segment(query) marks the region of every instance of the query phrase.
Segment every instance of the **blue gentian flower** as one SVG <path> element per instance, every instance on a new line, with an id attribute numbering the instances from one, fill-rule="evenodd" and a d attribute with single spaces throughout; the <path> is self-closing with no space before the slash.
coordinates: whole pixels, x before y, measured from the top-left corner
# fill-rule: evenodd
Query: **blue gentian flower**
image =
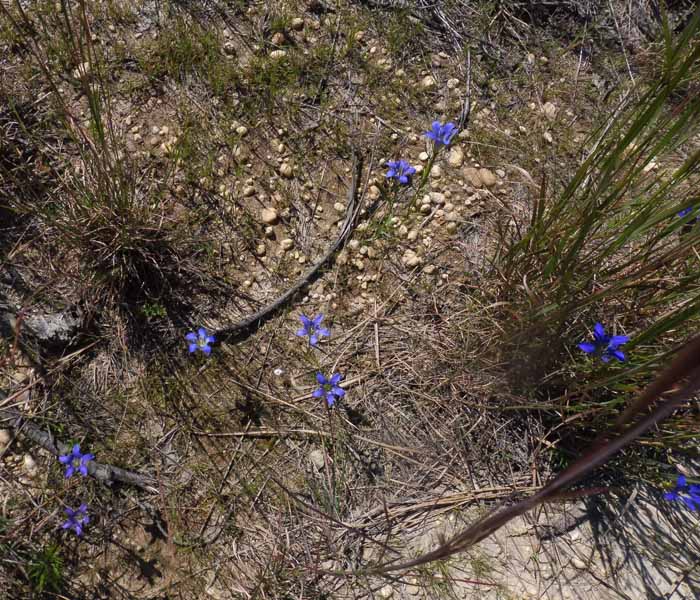
<path id="1" fill-rule="evenodd" d="M 73 529 L 78 537 L 82 536 L 83 526 L 90 522 L 90 518 L 87 514 L 87 504 L 81 504 L 78 509 L 66 508 L 64 511 L 68 518 L 62 525 L 62 529 Z"/>
<path id="2" fill-rule="evenodd" d="M 678 217 L 683 218 L 692 212 L 694 208 L 693 206 L 690 206 L 678 212 L 677 215 Z"/>
<path id="3" fill-rule="evenodd" d="M 664 499 L 671 501 L 682 501 L 688 509 L 693 511 L 700 510 L 700 485 L 688 485 L 686 477 L 683 475 L 679 475 L 674 489 L 664 494 Z"/>
<path id="4" fill-rule="evenodd" d="M 215 337 L 208 335 L 206 329 L 202 328 L 199 328 L 197 334 L 191 332 L 186 335 L 185 338 L 189 342 L 189 352 L 192 353 L 199 350 L 208 356 L 211 352 L 210 344 L 215 342 Z"/>
<path id="5" fill-rule="evenodd" d="M 301 337 L 305 336 L 309 336 L 309 341 L 312 346 L 316 346 L 318 344 L 319 338 L 323 336 L 327 337 L 331 335 L 328 329 L 321 327 L 321 323 L 324 318 L 324 314 L 319 314 L 311 319 L 303 314 L 299 317 L 303 327 L 296 332 L 296 335 Z"/>
<path id="6" fill-rule="evenodd" d="M 92 454 L 82 454 L 80 451 L 80 444 L 75 444 L 69 454 L 59 456 L 59 461 L 66 466 L 65 477 L 70 478 L 77 469 L 83 476 L 88 476 L 87 463 L 96 457 Z"/>
<path id="7" fill-rule="evenodd" d="M 387 166 L 389 169 L 386 175 L 386 179 L 395 179 L 402 185 L 408 185 L 410 182 L 410 178 L 416 173 L 416 169 L 410 165 L 406 160 L 399 160 L 397 161 L 387 161 Z"/>
<path id="8" fill-rule="evenodd" d="M 325 396 L 328 406 L 331 407 L 334 405 L 336 400 L 342 398 L 345 394 L 345 390 L 337 386 L 343 377 L 338 373 L 333 374 L 328 380 L 322 373 L 318 372 L 316 378 L 320 386 L 320 387 L 311 394 L 318 399 Z"/>
<path id="9" fill-rule="evenodd" d="M 433 141 L 436 148 L 443 145 L 448 146 L 451 142 L 454 136 L 459 131 L 454 123 L 450 122 L 443 125 L 438 121 L 434 121 L 432 124 L 431 130 L 424 133 L 424 135 Z"/>
<path id="10" fill-rule="evenodd" d="M 618 348 L 630 340 L 627 336 L 607 336 L 603 327 L 600 323 L 596 323 L 594 327 L 594 340 L 591 342 L 584 342 L 577 345 L 580 349 L 589 354 L 600 354 L 602 361 L 607 363 L 611 358 L 615 358 L 621 362 L 626 360 L 625 354 Z"/>

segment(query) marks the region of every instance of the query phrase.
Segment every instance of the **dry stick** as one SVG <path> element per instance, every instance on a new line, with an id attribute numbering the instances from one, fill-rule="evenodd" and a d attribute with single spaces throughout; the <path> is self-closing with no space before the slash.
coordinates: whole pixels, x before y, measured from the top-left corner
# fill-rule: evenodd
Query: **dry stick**
<path id="1" fill-rule="evenodd" d="M 590 450 L 561 473 L 540 491 L 510 507 L 495 510 L 488 516 L 436 549 L 414 560 L 397 564 L 388 563 L 375 568 L 371 572 L 382 573 L 411 568 L 441 559 L 472 546 L 490 535 L 514 518 L 523 514 L 538 505 L 555 497 L 565 488 L 577 482 L 610 459 L 613 455 L 669 416 L 700 387 L 700 336 L 686 344 L 673 361 L 642 394 L 622 416 L 611 433 L 615 434 L 628 428 L 611 440 L 609 433 L 593 443 Z M 632 418 L 661 397 L 663 393 L 685 378 L 689 378 L 689 382 L 679 391 L 673 392 L 670 397 L 663 399 L 653 411 L 635 424 L 630 424 Z"/>
<path id="2" fill-rule="evenodd" d="M 353 231 L 359 210 L 359 204 L 357 200 L 357 191 L 362 169 L 362 157 L 353 151 L 353 178 L 348 193 L 348 205 L 344 222 L 339 236 L 318 261 L 291 287 L 279 297 L 252 315 L 233 325 L 217 331 L 213 334 L 217 341 L 223 341 L 227 338 L 237 335 L 260 325 L 267 320 L 289 300 L 316 277 L 318 276 L 321 269 L 330 259 Z"/>
<path id="3" fill-rule="evenodd" d="M 0 420 L 10 421 L 9 425 L 36 444 L 42 447 L 55 456 L 71 454 L 71 446 L 56 440 L 50 432 L 42 430 L 39 426 L 32 423 L 18 410 L 4 407 L 0 412 Z M 127 470 L 111 465 L 91 461 L 87 463 L 88 474 L 98 480 L 107 483 L 120 482 L 136 486 L 144 490 L 155 493 L 157 491 L 154 479 L 147 475 Z M 0 390 L 0 400 L 6 395 Z"/>

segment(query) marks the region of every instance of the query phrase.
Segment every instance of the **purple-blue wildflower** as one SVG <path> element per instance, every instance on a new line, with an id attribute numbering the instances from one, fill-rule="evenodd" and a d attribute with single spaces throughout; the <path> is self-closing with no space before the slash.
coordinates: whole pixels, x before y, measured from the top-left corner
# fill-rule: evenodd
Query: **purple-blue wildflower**
<path id="1" fill-rule="evenodd" d="M 436 148 L 437 148 L 443 145 L 448 146 L 451 142 L 454 136 L 458 131 L 457 127 L 454 123 L 450 122 L 443 125 L 438 121 L 434 121 L 432 124 L 431 130 L 424 133 L 424 135 L 433 141 Z"/>
<path id="2" fill-rule="evenodd" d="M 694 210 L 694 206 L 690 206 L 683 209 L 677 213 L 677 217 L 684 218 Z"/>
<path id="3" fill-rule="evenodd" d="M 68 518 L 62 525 L 62 529 L 73 529 L 78 537 L 82 536 L 83 526 L 89 523 L 90 519 L 87 513 L 87 504 L 81 504 L 78 509 L 73 509 L 69 507 L 64 511 Z"/>
<path id="4" fill-rule="evenodd" d="M 682 501 L 688 509 L 693 511 L 700 510 L 700 485 L 695 484 L 691 485 L 687 485 L 687 478 L 683 475 L 679 475 L 674 489 L 664 494 L 664 499 L 671 501 Z"/>
<path id="5" fill-rule="evenodd" d="M 296 331 L 296 335 L 301 337 L 305 336 L 309 336 L 309 341 L 310 345 L 315 346 L 317 345 L 320 337 L 330 337 L 329 329 L 321 327 L 321 323 L 324 319 L 324 315 L 320 314 L 310 319 L 310 318 L 303 314 L 299 317 L 303 327 Z"/>
<path id="6" fill-rule="evenodd" d="M 83 454 L 80 451 L 80 444 L 75 444 L 69 454 L 59 456 L 59 461 L 66 466 L 65 477 L 70 478 L 77 469 L 83 476 L 88 476 L 87 462 L 94 460 L 95 456 L 89 453 Z"/>
<path id="7" fill-rule="evenodd" d="M 600 354 L 602 361 L 607 363 L 611 358 L 615 358 L 621 362 L 626 360 L 625 354 L 618 348 L 630 340 L 627 336 L 607 336 L 603 327 L 600 323 L 596 323 L 594 327 L 594 340 L 591 342 L 584 342 L 577 345 L 583 351 L 589 354 Z"/>
<path id="8" fill-rule="evenodd" d="M 210 344 L 215 343 L 215 337 L 208 335 L 206 329 L 202 328 L 199 328 L 197 333 L 191 332 L 186 335 L 185 338 L 189 342 L 189 352 L 192 353 L 199 350 L 208 356 L 211 352 Z"/>
<path id="9" fill-rule="evenodd" d="M 406 161 L 402 159 L 397 161 L 387 161 L 388 172 L 386 174 L 386 179 L 395 179 L 402 185 L 408 185 L 412 176 L 416 173 L 416 169 Z"/>
<path id="10" fill-rule="evenodd" d="M 338 385 L 342 378 L 342 375 L 338 373 L 333 374 L 328 380 L 322 373 L 318 372 L 316 378 L 320 385 L 321 386 L 312 393 L 313 397 L 320 398 L 325 396 L 328 406 L 332 408 L 336 401 L 345 395 L 345 390 Z"/>

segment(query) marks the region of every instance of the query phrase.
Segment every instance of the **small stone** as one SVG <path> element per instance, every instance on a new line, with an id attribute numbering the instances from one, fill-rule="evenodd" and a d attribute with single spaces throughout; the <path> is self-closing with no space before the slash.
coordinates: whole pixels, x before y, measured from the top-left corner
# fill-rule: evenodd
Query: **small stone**
<path id="1" fill-rule="evenodd" d="M 574 568 L 583 570 L 587 568 L 586 564 L 583 560 L 578 557 L 573 557 L 571 561 L 571 563 Z"/>
<path id="2" fill-rule="evenodd" d="M 324 452 L 320 449 L 315 449 L 309 453 L 309 460 L 314 467 L 318 470 L 322 470 L 325 466 L 325 457 Z"/>
<path id="3" fill-rule="evenodd" d="M 433 274 L 436 270 L 436 269 L 435 265 L 428 265 L 424 267 L 423 272 L 429 275 Z"/>
<path id="4" fill-rule="evenodd" d="M 280 32 L 276 32 L 271 38 L 271 43 L 274 45 L 279 46 L 285 43 L 286 39 L 284 33 Z"/>
<path id="5" fill-rule="evenodd" d="M 236 128 L 236 134 L 240 136 L 240 137 L 244 137 L 248 132 L 248 128 L 245 126 L 241 125 Z"/>
<path id="6" fill-rule="evenodd" d="M 365 266 L 363 261 L 359 259 L 356 259 L 353 263 L 356 268 L 361 271 L 364 270 Z"/>
<path id="7" fill-rule="evenodd" d="M 36 475 L 38 470 L 37 465 L 35 460 L 29 453 L 23 455 L 23 464 L 25 469 L 30 476 Z"/>
<path id="8" fill-rule="evenodd" d="M 274 239 L 275 237 L 275 232 L 273 227 L 271 226 L 267 226 L 264 231 L 265 237 L 269 239 Z"/>
<path id="9" fill-rule="evenodd" d="M 484 186 L 489 188 L 493 186 L 497 183 L 497 179 L 494 173 L 488 169 L 482 167 L 479 171 L 479 176 Z"/>
<path id="10" fill-rule="evenodd" d="M 265 256 L 266 252 L 266 247 L 264 243 L 263 243 L 256 245 L 256 254 L 259 256 Z"/>
<path id="11" fill-rule="evenodd" d="M 455 145 L 451 150 L 448 156 L 448 164 L 451 166 L 456 168 L 461 167 L 464 161 L 464 153 L 462 149 Z"/>
<path id="12" fill-rule="evenodd" d="M 345 207 L 342 203 L 338 202 L 336 202 L 333 207 L 335 211 L 341 213 L 345 212 Z"/>
<path id="13" fill-rule="evenodd" d="M 303 30 L 304 26 L 304 19 L 299 17 L 296 17 L 292 19 L 291 24 L 291 28 L 296 31 L 300 31 Z"/>
<path id="14" fill-rule="evenodd" d="M 431 202 L 434 203 L 438 205 L 444 205 L 446 201 L 445 195 L 443 193 L 437 192 L 430 192 L 428 196 L 429 197 Z"/>
<path id="15" fill-rule="evenodd" d="M 402 257 L 402 261 L 405 266 L 411 268 L 418 266 L 422 260 L 413 250 L 407 249 Z"/>
<path id="16" fill-rule="evenodd" d="M 431 176 L 436 179 L 440 178 L 442 175 L 442 168 L 438 165 L 433 165 L 430 172 Z"/>
<path id="17" fill-rule="evenodd" d="M 160 128 L 159 133 L 162 136 L 167 136 L 170 132 L 170 130 L 168 126 L 164 126 Z"/>
<path id="18" fill-rule="evenodd" d="M 555 119 L 558 110 L 556 106 L 551 102 L 547 102 L 542 106 L 542 111 L 547 119 L 551 121 Z"/>
<path id="19" fill-rule="evenodd" d="M 427 215 L 428 214 L 431 212 L 431 205 L 429 204 L 422 204 L 420 207 L 419 211 L 423 214 Z"/>
<path id="20" fill-rule="evenodd" d="M 433 89 L 436 85 L 436 81 L 432 75 L 426 75 L 421 81 L 421 87 L 425 90 Z"/>
<path id="21" fill-rule="evenodd" d="M 453 233 L 457 231 L 458 225 L 455 221 L 449 221 L 445 226 L 445 230 L 449 233 Z"/>
<path id="22" fill-rule="evenodd" d="M 354 36 L 354 40 L 357 42 L 361 42 L 364 40 L 365 36 L 366 35 L 364 31 L 357 31 Z"/>
<path id="23" fill-rule="evenodd" d="M 447 88 L 450 89 L 454 89 L 459 86 L 460 82 L 459 79 L 454 78 L 450 78 L 447 82 Z"/>
<path id="24" fill-rule="evenodd" d="M 496 169 L 496 171 L 495 172 L 498 177 L 503 178 L 506 176 L 506 172 L 502 169 Z"/>
<path id="25" fill-rule="evenodd" d="M 292 178 L 294 174 L 294 172 L 293 165 L 287 162 L 284 162 L 279 168 L 280 174 L 284 177 L 288 178 Z"/>
<path id="26" fill-rule="evenodd" d="M 418 237 L 418 230 L 414 229 L 408 233 L 407 238 L 410 241 L 415 241 Z"/>
<path id="27" fill-rule="evenodd" d="M 379 590 L 377 594 L 379 597 L 387 599 L 392 597 L 394 594 L 394 589 L 389 585 L 385 585 Z"/>
<path id="28" fill-rule="evenodd" d="M 419 155 L 419 160 L 423 161 L 424 162 L 428 160 L 429 158 L 429 156 L 427 152 L 421 152 Z"/>
<path id="29" fill-rule="evenodd" d="M 250 197 L 254 196 L 256 192 L 255 187 L 249 185 L 244 187 L 242 193 L 244 197 Z"/>
<path id="30" fill-rule="evenodd" d="M 483 185 L 479 172 L 479 169 L 472 167 L 466 167 L 463 171 L 464 178 L 475 188 L 481 188 Z"/>
<path id="31" fill-rule="evenodd" d="M 276 223 L 279 217 L 276 209 L 271 207 L 267 207 L 262 209 L 261 214 L 261 219 L 263 223 L 272 225 Z"/>
<path id="32" fill-rule="evenodd" d="M 380 198 L 381 194 L 381 190 L 376 185 L 372 185 L 369 189 L 368 194 L 369 199 L 372 200 L 376 200 Z"/>
<path id="33" fill-rule="evenodd" d="M 286 51 L 281 49 L 276 49 L 278 50 L 274 50 L 269 53 L 269 57 L 274 60 L 280 60 L 286 57 L 287 53 Z"/>
<path id="34" fill-rule="evenodd" d="M 377 250 L 373 247 L 369 247 L 367 251 L 367 256 L 371 259 L 373 259 L 377 258 L 378 254 Z"/>
<path id="35" fill-rule="evenodd" d="M 544 140 L 551 144 L 553 143 L 553 138 L 550 132 L 545 132 L 543 135 Z"/>
<path id="36" fill-rule="evenodd" d="M 408 229 L 405 225 L 402 225 L 398 228 L 398 232 L 397 232 L 400 237 L 406 237 L 408 233 Z"/>
<path id="37" fill-rule="evenodd" d="M 0 429 L 0 452 L 4 450 L 9 444 L 12 438 L 10 430 L 6 429 Z"/>
<path id="38" fill-rule="evenodd" d="M 283 251 L 287 251 L 291 250 L 294 246 L 294 242 L 291 238 L 287 238 L 281 241 L 281 247 Z"/>

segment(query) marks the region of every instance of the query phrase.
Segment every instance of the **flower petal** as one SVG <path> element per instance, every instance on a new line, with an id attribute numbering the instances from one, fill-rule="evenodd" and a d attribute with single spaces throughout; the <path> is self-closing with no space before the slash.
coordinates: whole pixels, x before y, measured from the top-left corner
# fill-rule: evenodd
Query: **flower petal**
<path id="1" fill-rule="evenodd" d="M 73 475 L 75 470 L 73 466 L 69 464 L 65 472 L 65 478 L 69 478 Z"/>
<path id="2" fill-rule="evenodd" d="M 677 488 L 682 488 L 686 487 L 687 483 L 687 480 L 685 475 L 679 474 L 676 484 Z"/>
<path id="3" fill-rule="evenodd" d="M 335 402 L 335 396 L 331 393 L 333 392 L 328 392 L 326 395 L 326 400 L 329 408 L 334 406 Z"/>
<path id="4" fill-rule="evenodd" d="M 664 493 L 664 498 L 669 501 L 674 501 L 678 499 L 678 493 L 675 491 L 670 491 L 672 492 L 668 492 Z"/>
<path id="5" fill-rule="evenodd" d="M 206 329 L 204 328 L 199 328 L 198 331 L 198 337 L 201 338 L 206 338 L 207 334 Z"/>
<path id="6" fill-rule="evenodd" d="M 318 328 L 316 333 L 320 336 L 330 337 L 330 331 L 326 328 Z"/>
<path id="7" fill-rule="evenodd" d="M 197 335 L 193 332 L 189 332 L 185 337 L 186 340 L 192 342 L 196 342 L 197 340 Z"/>
<path id="8" fill-rule="evenodd" d="M 196 351 L 198 347 L 199 346 L 195 343 L 191 343 L 188 348 L 190 353 L 192 353 Z"/>
<path id="9" fill-rule="evenodd" d="M 329 383 L 325 376 L 320 372 L 317 372 L 316 377 L 317 382 L 322 385 Z"/>
<path id="10" fill-rule="evenodd" d="M 346 393 L 344 389 L 337 386 L 336 386 L 332 388 L 332 390 L 333 394 L 339 397 L 343 397 Z"/>
<path id="11" fill-rule="evenodd" d="M 329 383 L 334 386 L 338 384 L 341 380 L 342 379 L 342 375 L 340 373 L 336 373 L 331 376 Z"/>
<path id="12" fill-rule="evenodd" d="M 297 330 L 296 335 L 300 337 L 304 337 L 304 336 L 308 335 L 308 331 L 304 328 L 301 328 Z"/>
<path id="13" fill-rule="evenodd" d="M 71 458 L 70 455 L 63 455 L 58 457 L 59 462 L 63 463 L 61 464 L 66 464 L 70 462 Z"/>
<path id="14" fill-rule="evenodd" d="M 622 351 L 618 350 L 613 350 L 611 353 L 617 360 L 621 362 L 625 362 L 626 358 L 625 354 Z"/>
<path id="15" fill-rule="evenodd" d="M 318 337 L 315 333 L 311 335 L 310 339 L 310 343 L 312 346 L 316 346 L 318 343 Z"/>
<path id="16" fill-rule="evenodd" d="M 586 342 L 578 344 L 579 349 L 587 353 L 594 353 L 596 350 L 596 345 L 592 343 L 588 342 Z"/>
<path id="17" fill-rule="evenodd" d="M 206 355 L 209 356 L 211 353 L 211 347 L 210 347 L 206 345 L 201 347 L 201 351 Z"/>
<path id="18" fill-rule="evenodd" d="M 304 326 L 305 329 L 307 329 L 312 325 L 312 321 L 306 315 L 302 314 L 298 317 Z"/>
<path id="19" fill-rule="evenodd" d="M 85 477 L 89 474 L 88 473 L 87 467 L 84 463 L 79 466 L 79 470 L 82 476 Z"/>
<path id="20" fill-rule="evenodd" d="M 609 347 L 615 349 L 619 346 L 629 342 L 629 337 L 619 335 L 621 336 L 612 336 L 609 343 Z"/>
<path id="21" fill-rule="evenodd" d="M 605 338 L 605 331 L 603 326 L 601 323 L 597 322 L 594 326 L 594 335 L 596 339 L 601 339 Z"/>
<path id="22" fill-rule="evenodd" d="M 318 388 L 312 392 L 312 396 L 316 398 L 319 398 L 323 396 L 324 395 L 324 391 L 323 388 Z"/>

